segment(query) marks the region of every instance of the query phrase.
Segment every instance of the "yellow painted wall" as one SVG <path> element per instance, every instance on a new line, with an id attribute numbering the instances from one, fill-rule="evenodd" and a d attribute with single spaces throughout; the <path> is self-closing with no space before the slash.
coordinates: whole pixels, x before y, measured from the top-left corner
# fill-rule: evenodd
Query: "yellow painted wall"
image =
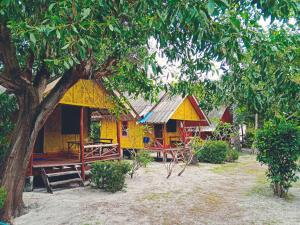
<path id="1" fill-rule="evenodd" d="M 113 139 L 113 143 L 117 143 L 117 128 L 116 121 L 114 120 L 110 120 L 105 119 L 101 120 L 100 137 L 101 138 L 109 139 Z"/>
<path id="2" fill-rule="evenodd" d="M 134 148 L 139 149 L 144 148 L 143 139 L 144 135 L 143 130 L 143 125 L 137 124 L 135 120 L 131 120 L 133 121 L 128 121 L 128 136 L 122 136 L 121 127 L 121 121 L 120 124 L 120 136 L 121 148 Z M 101 120 L 101 124 L 100 137 L 101 138 L 113 139 L 113 143 L 117 143 L 117 128 L 116 121 L 112 120 Z"/>
<path id="3" fill-rule="evenodd" d="M 95 81 L 91 80 L 83 80 L 81 79 L 68 90 L 63 97 L 60 102 L 62 104 L 75 105 L 79 106 L 83 106 L 92 108 L 111 109 L 113 108 L 113 103 L 109 97 L 109 96 L 105 90 L 98 85 Z"/>
<path id="4" fill-rule="evenodd" d="M 185 99 L 181 105 L 180 105 L 172 116 L 171 119 L 180 120 L 186 120 L 195 121 L 199 121 L 200 119 L 198 115 L 188 98 L 185 98 Z"/>
<path id="5" fill-rule="evenodd" d="M 120 131 L 121 138 L 120 139 L 121 144 L 121 148 L 133 148 L 140 149 L 144 148 L 143 138 L 144 136 L 144 132 L 143 125 L 139 124 L 134 120 L 130 120 L 132 121 L 128 121 L 128 136 L 122 136 L 122 132 Z"/>
<path id="6" fill-rule="evenodd" d="M 176 132 L 166 132 L 166 145 L 170 145 L 170 137 L 173 136 L 180 136 L 179 127 L 179 121 L 177 121 L 176 124 Z M 171 139 L 174 140 L 174 139 L 175 138 Z"/>
<path id="7" fill-rule="evenodd" d="M 46 122 L 44 126 L 44 153 L 54 153 L 67 152 L 68 148 L 67 141 L 79 141 L 79 134 L 65 135 L 64 136 L 61 132 L 61 106 L 59 105 L 49 117 Z M 84 110 L 84 141 L 87 142 L 88 140 L 88 127 L 87 123 L 88 119 L 88 114 L 86 110 Z M 72 153 L 77 153 L 77 150 L 73 149 Z"/>

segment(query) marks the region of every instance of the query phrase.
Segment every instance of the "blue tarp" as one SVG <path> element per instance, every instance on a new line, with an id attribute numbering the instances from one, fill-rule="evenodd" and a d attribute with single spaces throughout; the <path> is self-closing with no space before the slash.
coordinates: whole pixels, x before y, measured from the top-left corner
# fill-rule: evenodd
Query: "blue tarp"
<path id="1" fill-rule="evenodd" d="M 150 118 L 149 117 L 154 113 L 150 112 L 146 114 L 143 118 L 138 121 L 138 123 L 143 123 L 148 122 L 146 121 Z"/>
<path id="2" fill-rule="evenodd" d="M 9 224 L 3 221 L 0 221 L 0 225 L 9 225 Z"/>

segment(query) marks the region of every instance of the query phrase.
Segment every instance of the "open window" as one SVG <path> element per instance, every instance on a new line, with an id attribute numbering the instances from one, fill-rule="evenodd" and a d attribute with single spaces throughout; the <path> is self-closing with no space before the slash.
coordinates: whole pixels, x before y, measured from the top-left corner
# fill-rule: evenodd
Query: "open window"
<path id="1" fill-rule="evenodd" d="M 176 120 L 171 120 L 171 119 L 167 122 L 166 126 L 167 132 L 176 132 L 177 131 Z"/>
<path id="2" fill-rule="evenodd" d="M 122 130 L 122 136 L 128 136 L 128 121 L 122 121 L 122 128 L 121 126 Z"/>
<path id="3" fill-rule="evenodd" d="M 61 130 L 62 134 L 79 134 L 80 132 L 80 107 L 66 105 L 62 105 L 61 108 Z"/>

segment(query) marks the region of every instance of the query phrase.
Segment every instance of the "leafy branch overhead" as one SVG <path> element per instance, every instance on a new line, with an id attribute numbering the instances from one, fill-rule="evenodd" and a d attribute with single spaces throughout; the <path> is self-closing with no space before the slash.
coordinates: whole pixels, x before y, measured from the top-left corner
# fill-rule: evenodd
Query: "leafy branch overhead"
<path id="1" fill-rule="evenodd" d="M 2 68 L 17 71 L 29 81 L 33 82 L 42 68 L 44 73 L 53 76 L 60 76 L 67 70 L 85 65 L 91 59 L 93 63 L 92 69 L 89 74 L 93 72 L 99 76 L 113 73 L 118 75 L 114 79 L 127 82 L 112 82 L 116 85 L 128 89 L 128 81 L 133 82 L 134 86 L 145 86 L 147 92 L 156 87 L 155 78 L 162 70 L 156 63 L 155 57 L 149 57 L 148 45 L 150 37 L 154 38 L 162 54 L 166 56 L 169 61 L 181 61 L 180 77 L 195 80 L 203 73 L 211 69 L 211 60 L 220 61 L 224 60 L 229 64 L 235 63 L 243 57 L 243 48 L 251 48 L 253 38 L 256 34 L 257 21 L 261 12 L 268 16 L 276 16 L 280 19 L 285 19 L 286 15 L 296 15 L 297 9 L 294 3 L 287 1 L 281 4 L 286 7 L 280 7 L 268 5 L 268 1 L 250 2 L 241 1 L 241 4 L 225 0 L 193 1 L 186 2 L 182 1 L 95 1 L 91 0 L 79 1 L 70 0 L 66 1 L 37 1 L 33 2 L 8 0 L 1 3 L 1 28 L 10 32 L 2 39 L 7 39 L 14 44 L 11 49 L 11 57 L 17 56 L 12 65 L 1 60 L 3 64 Z M 11 89 L 7 81 L 15 82 L 5 76 L 1 76 L 1 84 Z M 150 66 L 153 73 L 152 82 L 146 79 L 146 72 Z M 3 51 L 6 46 L 2 46 Z M 4 53 L 1 58 L 5 58 Z M 129 89 L 134 92 L 134 88 Z M 134 82 L 137 78 L 138 82 Z"/>

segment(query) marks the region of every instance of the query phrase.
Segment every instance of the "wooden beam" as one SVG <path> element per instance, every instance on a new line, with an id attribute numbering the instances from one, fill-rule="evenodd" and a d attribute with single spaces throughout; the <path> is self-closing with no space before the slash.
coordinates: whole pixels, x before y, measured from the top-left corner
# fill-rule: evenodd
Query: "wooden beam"
<path id="1" fill-rule="evenodd" d="M 84 115 L 82 114 L 84 114 L 83 107 L 80 107 L 80 143 L 81 159 L 81 176 L 84 181 L 85 179 L 85 166 L 84 151 L 83 134 L 84 122 L 84 118 L 83 120 Z"/>
<path id="2" fill-rule="evenodd" d="M 163 124 L 162 131 L 163 144 L 162 142 L 163 146 L 163 148 L 166 148 L 166 135 L 167 137 L 166 132 L 166 124 Z"/>
<path id="3" fill-rule="evenodd" d="M 117 147 L 117 151 L 119 155 L 119 158 L 121 161 L 122 157 L 122 153 L 121 146 L 120 137 L 121 127 L 120 123 L 122 123 L 118 120 L 116 121 L 117 135 L 117 141 L 118 145 Z"/>

